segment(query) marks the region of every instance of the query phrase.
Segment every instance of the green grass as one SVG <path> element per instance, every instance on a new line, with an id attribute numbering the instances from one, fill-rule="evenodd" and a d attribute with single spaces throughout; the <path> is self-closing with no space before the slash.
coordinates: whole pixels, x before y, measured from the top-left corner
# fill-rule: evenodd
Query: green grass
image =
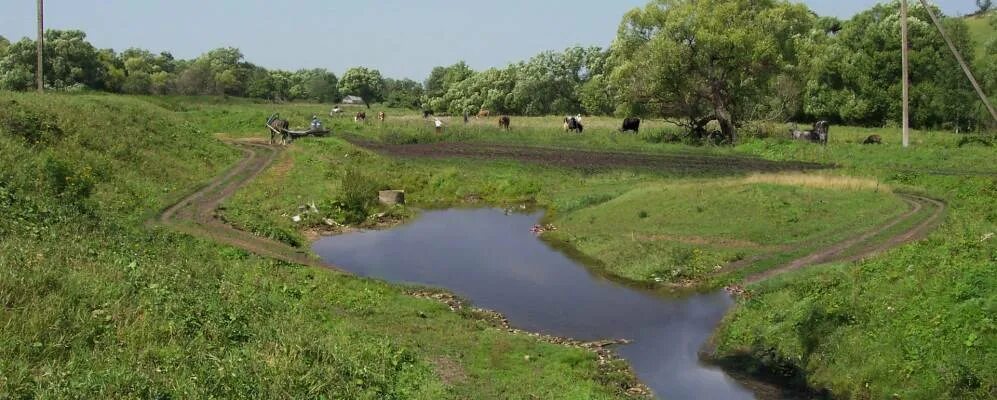
<path id="1" fill-rule="evenodd" d="M 924 240 L 854 264 L 806 269 L 751 288 L 752 300 L 742 300 L 715 336 L 720 359 L 753 360 L 736 366 L 749 369 L 762 365 L 788 375 L 799 370 L 798 379 L 811 386 L 830 390 L 837 398 L 981 398 L 993 396 L 997 368 L 995 334 L 995 243 L 997 190 L 992 147 L 959 144 L 960 136 L 944 132 L 914 131 L 911 148 L 902 149 L 897 128 L 834 127 L 827 148 L 775 138 L 747 138 L 736 148 L 691 148 L 680 145 L 656 143 L 651 134 L 637 136 L 613 134 L 610 123 L 581 135 L 561 133 L 556 118 L 515 118 L 511 134 L 484 125 L 449 130 L 441 139 L 435 136 L 416 116 L 397 125 L 342 127 L 377 140 L 392 132 L 415 139 L 472 141 L 583 148 L 599 148 L 656 153 L 688 152 L 751 155 L 768 159 L 814 161 L 838 164 L 842 169 L 831 174 L 867 180 L 944 199 L 950 207 L 940 230 Z M 552 221 L 562 227 L 554 237 L 567 238 L 586 255 L 610 264 L 617 274 L 646 280 L 678 258 L 707 265 L 748 255 L 756 240 L 770 246 L 812 239 L 821 215 L 805 206 L 816 197 L 830 202 L 827 209 L 843 215 L 824 215 L 840 227 L 831 231 L 830 239 L 875 224 L 868 217 L 886 209 L 893 215 L 901 209 L 896 201 L 874 191 L 798 186 L 745 185 L 750 196 L 704 187 L 703 196 L 777 218 L 766 219 L 734 210 L 699 220 L 690 204 L 700 202 L 694 182 L 705 177 L 679 177 L 631 171 L 591 174 L 521 165 L 513 162 L 421 161 L 386 160 L 362 151 L 364 170 L 391 186 L 409 189 L 416 204 L 434 203 L 455 204 L 469 194 L 481 194 L 490 204 L 532 199 L 550 208 Z M 353 147 L 335 139 L 298 142 L 288 155 L 292 159 L 321 156 L 321 161 L 310 165 L 337 165 L 331 154 L 348 154 Z M 709 245 L 691 247 L 680 241 L 663 241 L 655 248 L 638 248 L 626 232 L 638 226 L 652 234 L 682 234 L 689 243 L 689 234 L 710 237 Z M 300 182 L 301 190 L 332 197 L 336 187 L 316 180 Z M 745 224 L 730 224 L 730 234 L 708 223 L 736 217 L 746 218 Z M 864 146 L 859 143 L 871 133 L 883 136 L 886 145 Z M 719 244 L 733 239 L 752 242 L 748 250 Z M 787 230 L 782 217 L 801 220 L 798 231 Z M 666 188 L 684 183 L 691 189 L 671 194 Z M 786 209 L 766 209 L 786 198 L 790 204 Z M 785 260 L 794 254 L 783 254 L 774 260 Z M 676 222 L 675 231 L 666 222 Z M 591 235 L 597 239 L 576 240 Z"/>
<path id="2" fill-rule="evenodd" d="M 481 204 L 502 205 L 536 204 L 549 210 L 548 220 L 560 228 L 550 239 L 568 243 L 598 263 L 594 267 L 613 275 L 635 281 L 670 283 L 691 281 L 715 286 L 730 280 L 724 278 L 729 271 L 714 268 L 748 257 L 777 255 L 800 245 L 810 248 L 872 226 L 903 211 L 905 205 L 888 192 L 872 190 L 848 191 L 822 190 L 787 184 L 749 183 L 738 177 L 724 180 L 672 176 L 665 172 L 623 170 L 590 172 L 543 167 L 511 161 L 451 160 L 400 160 L 386 158 L 358 148 L 338 138 L 298 140 L 273 167 L 227 202 L 224 217 L 238 226 L 264 236 L 299 246 L 308 242 L 301 231 L 323 226 L 326 217 L 344 223 L 337 200 L 342 195 L 341 180 L 347 170 L 358 169 L 375 189 L 404 189 L 410 204 L 419 207 L 441 207 L 466 204 L 469 198 L 481 199 Z M 301 222 L 295 223 L 291 217 L 300 214 L 299 207 L 314 203 L 320 212 L 307 214 Z M 369 215 L 384 212 L 403 217 L 413 214 L 403 208 L 369 210 Z M 731 242 L 750 242 L 740 249 Z M 641 211 L 649 213 L 645 218 L 638 218 Z M 835 181 L 830 175 L 822 180 Z"/>
<path id="3" fill-rule="evenodd" d="M 401 288 L 375 281 L 263 259 L 235 249 L 157 227 L 147 227 L 144 221 L 235 162 L 239 153 L 206 134 L 195 119 L 140 99 L 117 96 L 71 96 L 0 93 L 0 266 L 0 397 L 23 398 L 479 398 L 618 398 L 617 382 L 599 373 L 594 354 L 510 334 L 482 320 L 451 312 L 444 304 L 408 297 Z"/>
<path id="4" fill-rule="evenodd" d="M 636 281 L 666 281 L 701 280 L 712 274 L 727 273 L 726 265 L 740 260 L 768 258 L 781 253 L 794 253 L 797 247 L 810 249 L 817 245 L 827 245 L 846 236 L 869 229 L 886 218 L 901 213 L 907 207 L 898 198 L 887 192 L 819 189 L 796 186 L 731 181 L 666 184 L 659 183 L 639 186 L 611 200 L 560 216 L 554 222 L 560 229 L 557 236 L 589 256 L 596 258 L 613 274 Z"/>
<path id="5" fill-rule="evenodd" d="M 969 31 L 969 35 L 973 42 L 975 51 L 975 59 L 982 59 L 986 54 L 986 45 L 991 41 L 997 38 L 997 31 L 990 23 L 990 19 L 993 18 L 996 12 L 992 11 L 986 14 L 973 16 L 963 18 Z"/>
<path id="6" fill-rule="evenodd" d="M 0 392 L 48 397 L 209 397 L 260 397 L 437 398 L 602 398 L 617 394 L 598 373 L 591 354 L 505 334 L 476 319 L 455 315 L 441 305 L 405 296 L 396 286 L 256 258 L 234 249 L 143 225 L 144 220 L 229 165 L 238 154 L 210 137 L 263 137 L 262 120 L 275 110 L 302 127 L 312 114 L 327 115 L 329 106 L 306 104 L 272 105 L 237 99 L 97 96 L 73 97 L 0 94 L 56 120 L 59 130 L 39 126 L 39 144 L 28 145 L 23 138 L 0 134 L 0 159 L 7 168 L 0 170 L 0 327 Z M 959 136 L 944 132 L 914 132 L 912 148 L 900 149 L 898 129 L 833 127 L 827 148 L 775 138 L 747 138 L 737 147 L 692 147 L 660 141 L 676 128 L 660 120 L 647 123 L 641 135 L 615 134 L 616 118 L 586 118 L 586 134 L 563 133 L 559 117 L 513 118 L 513 132 L 500 132 L 492 119 L 464 124 L 448 120 L 446 135 L 434 136 L 430 123 L 411 111 L 388 110 L 388 123 L 356 125 L 348 115 L 325 120 L 337 132 L 349 131 L 375 140 L 468 141 L 661 153 L 721 154 L 835 163 L 839 170 L 801 176 L 689 176 L 660 171 L 582 171 L 543 167 L 510 161 L 387 159 L 335 138 L 298 140 L 271 169 L 225 204 L 224 217 L 255 232 L 294 244 L 307 243 L 300 230 L 321 221 L 313 215 L 301 225 L 290 220 L 300 205 L 315 202 L 325 216 L 336 217 L 344 172 L 355 167 L 375 186 L 407 189 L 409 202 L 417 206 L 488 205 L 538 204 L 549 209 L 549 220 L 560 228 L 550 239 L 567 241 L 611 274 L 644 281 L 680 282 L 690 276 L 712 286 L 740 276 L 738 272 L 713 277 L 713 264 L 776 250 L 778 261 L 794 255 L 787 247 L 824 244 L 894 216 L 903 209 L 885 188 L 913 191 L 946 200 L 950 208 L 939 231 L 922 241 L 861 262 L 807 269 L 751 287 L 752 299 L 741 301 L 716 335 L 717 356 L 788 371 L 810 386 L 829 389 L 838 398 L 989 398 L 995 392 L 997 296 L 997 237 L 997 183 L 992 146 L 959 146 Z M 462 380 L 446 383 L 433 365 L 457 363 Z M 872 133 L 884 136 L 884 146 L 862 146 L 860 141 Z M 413 213 L 405 209 L 374 209 L 404 217 Z M 673 277 L 677 261 L 692 267 Z M 742 273 L 772 266 L 766 261 Z M 523 354 L 542 355 L 526 363 Z"/>

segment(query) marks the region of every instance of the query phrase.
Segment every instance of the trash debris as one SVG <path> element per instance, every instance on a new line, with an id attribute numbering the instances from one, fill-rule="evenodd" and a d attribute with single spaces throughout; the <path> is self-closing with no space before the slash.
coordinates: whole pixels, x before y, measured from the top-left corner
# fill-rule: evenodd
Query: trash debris
<path id="1" fill-rule="evenodd" d="M 293 222 L 297 223 L 302 221 L 302 217 L 299 215 L 294 215 L 296 216 L 292 216 L 291 218 Z"/>
<path id="2" fill-rule="evenodd" d="M 743 286 L 739 285 L 730 285 L 723 288 L 727 293 L 738 297 L 742 297 L 747 299 L 751 299 L 751 292 Z"/>
<path id="3" fill-rule="evenodd" d="M 540 235 L 546 232 L 552 231 L 556 231 L 558 229 L 552 224 L 541 225 L 538 224 L 533 226 L 530 230 L 530 232 L 535 234 Z"/>

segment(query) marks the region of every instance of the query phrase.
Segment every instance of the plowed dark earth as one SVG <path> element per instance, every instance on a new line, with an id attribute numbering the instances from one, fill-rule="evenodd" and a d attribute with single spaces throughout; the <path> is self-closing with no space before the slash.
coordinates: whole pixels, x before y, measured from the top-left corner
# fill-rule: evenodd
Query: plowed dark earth
<path id="1" fill-rule="evenodd" d="M 345 139 L 354 145 L 389 156 L 408 158 L 446 158 L 505 159 L 562 167 L 585 169 L 630 168 L 643 168 L 666 172 L 729 173 L 797 171 L 833 168 L 833 165 L 804 162 L 779 162 L 744 156 L 724 156 L 700 154 L 659 154 L 538 147 L 458 142 L 448 142 L 417 144 L 391 144 L 373 141 L 354 135 L 346 135 Z"/>

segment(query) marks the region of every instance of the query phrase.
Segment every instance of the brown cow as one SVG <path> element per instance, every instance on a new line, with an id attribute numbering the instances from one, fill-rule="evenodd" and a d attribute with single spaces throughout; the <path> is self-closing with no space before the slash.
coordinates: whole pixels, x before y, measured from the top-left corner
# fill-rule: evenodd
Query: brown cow
<path id="1" fill-rule="evenodd" d="M 380 122 L 384 122 L 386 118 L 386 114 L 382 111 L 378 113 L 378 119 Z"/>
<path id="2" fill-rule="evenodd" d="M 490 111 L 486 109 L 481 109 L 477 115 L 478 118 L 484 118 L 489 117 L 490 113 Z"/>
<path id="3" fill-rule="evenodd" d="M 507 116 L 503 116 L 499 118 L 498 123 L 500 128 L 502 129 L 509 130 L 510 128 L 510 121 L 511 123 L 510 117 Z"/>
<path id="4" fill-rule="evenodd" d="M 366 113 L 364 112 L 357 112 L 355 116 L 355 122 L 366 122 Z"/>

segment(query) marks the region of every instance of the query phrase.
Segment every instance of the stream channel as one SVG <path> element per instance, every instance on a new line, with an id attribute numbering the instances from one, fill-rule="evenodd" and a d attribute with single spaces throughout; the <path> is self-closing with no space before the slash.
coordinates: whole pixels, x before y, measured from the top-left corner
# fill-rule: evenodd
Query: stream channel
<path id="1" fill-rule="evenodd" d="M 410 223 L 389 230 L 360 232 L 322 238 L 313 245 L 313 250 L 326 261 L 357 275 L 399 283 L 416 284 L 444 288 L 470 300 L 477 306 L 503 313 L 516 328 L 582 340 L 627 338 L 633 343 L 613 347 L 616 353 L 629 362 L 641 381 L 663 399 L 754 399 L 755 394 L 718 367 L 702 363 L 696 355 L 734 301 L 723 291 L 674 297 L 632 287 L 605 279 L 538 238 L 529 230 L 542 218 L 540 213 L 527 214 L 507 213 L 497 208 L 426 211 Z"/>

